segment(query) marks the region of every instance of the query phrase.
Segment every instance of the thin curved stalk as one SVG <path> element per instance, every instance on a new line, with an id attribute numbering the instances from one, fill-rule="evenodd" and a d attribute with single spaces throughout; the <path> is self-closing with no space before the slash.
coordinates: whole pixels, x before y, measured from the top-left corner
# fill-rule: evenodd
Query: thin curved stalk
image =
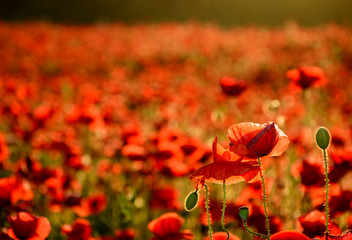
<path id="1" fill-rule="evenodd" d="M 262 166 L 260 157 L 258 157 L 258 161 L 260 169 L 260 175 L 262 180 L 263 194 L 263 202 L 265 214 L 266 220 L 267 235 L 267 239 L 270 239 L 270 227 L 268 215 L 267 210 L 266 203 L 266 199 L 265 184 L 265 180 L 263 174 Z"/>
<path id="2" fill-rule="evenodd" d="M 226 232 L 227 234 L 227 239 L 225 240 L 228 240 L 230 237 L 229 233 L 224 224 L 225 209 L 226 207 L 226 189 L 225 180 L 223 180 L 223 198 L 224 196 L 223 203 L 222 216 L 221 220 L 222 230 Z"/>
<path id="3" fill-rule="evenodd" d="M 208 192 L 208 188 L 206 184 L 204 184 L 206 191 L 206 209 L 207 213 L 208 227 L 208 234 L 210 238 L 210 240 L 212 240 L 212 231 L 210 217 L 209 205 Z"/>
<path id="4" fill-rule="evenodd" d="M 326 225 L 325 239 L 328 240 L 329 230 L 329 205 L 328 201 L 329 189 L 328 169 L 327 158 L 326 149 L 323 149 L 324 160 L 325 164 L 325 180 L 326 190 L 325 207 L 325 213 L 326 221 L 325 225 Z"/>
<path id="5" fill-rule="evenodd" d="M 246 230 L 250 233 L 257 236 L 267 239 L 268 239 L 270 238 L 262 234 L 258 233 L 252 231 L 248 228 L 247 223 L 246 221 L 243 221 L 243 224 Z"/>

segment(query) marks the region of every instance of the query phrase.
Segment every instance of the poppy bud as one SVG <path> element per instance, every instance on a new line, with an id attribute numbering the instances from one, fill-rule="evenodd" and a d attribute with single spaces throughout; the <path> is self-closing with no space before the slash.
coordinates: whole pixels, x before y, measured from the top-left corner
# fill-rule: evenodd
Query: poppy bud
<path id="1" fill-rule="evenodd" d="M 330 134 L 328 130 L 324 127 L 321 127 L 317 130 L 316 135 L 316 142 L 319 148 L 324 149 L 328 148 L 328 147 L 330 143 Z"/>
<path id="2" fill-rule="evenodd" d="M 246 221 L 247 217 L 248 219 L 249 213 L 248 207 L 244 206 L 243 206 L 239 208 L 239 214 L 242 220 L 245 221 Z"/>
<path id="3" fill-rule="evenodd" d="M 186 198 L 185 202 L 185 206 L 184 206 L 187 211 L 192 211 L 196 206 L 198 202 L 198 194 L 196 190 L 195 192 L 191 192 Z"/>

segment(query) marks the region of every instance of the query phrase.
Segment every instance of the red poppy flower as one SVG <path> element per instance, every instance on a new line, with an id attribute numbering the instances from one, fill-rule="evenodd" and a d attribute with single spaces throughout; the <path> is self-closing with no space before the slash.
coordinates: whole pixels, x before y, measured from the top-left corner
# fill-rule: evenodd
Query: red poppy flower
<path id="1" fill-rule="evenodd" d="M 226 240 L 227 238 L 227 233 L 225 232 L 217 232 L 213 234 L 212 237 L 213 240 Z M 230 236 L 228 240 L 240 240 L 240 238 L 235 235 L 234 235 L 230 233 Z M 209 235 L 208 237 L 204 238 L 204 240 L 210 240 L 210 239 Z"/>
<path id="2" fill-rule="evenodd" d="M 287 71 L 286 75 L 291 81 L 293 83 L 303 89 L 305 89 L 311 87 L 317 87 L 325 85 L 327 83 L 327 79 L 324 72 L 321 68 L 314 66 L 303 66 L 296 69 L 294 69 Z"/>
<path id="3" fill-rule="evenodd" d="M 43 217 L 35 217 L 28 213 L 24 212 L 20 212 L 15 215 L 9 217 L 9 222 L 11 227 L 8 231 L 8 236 L 16 240 L 43 240 L 47 238 L 51 230 L 51 225 L 47 218 Z"/>
<path id="4" fill-rule="evenodd" d="M 62 234 L 67 235 L 67 240 L 87 240 L 91 239 L 92 228 L 88 220 L 84 219 L 78 218 L 73 225 L 63 225 L 61 228 L 61 230 Z"/>
<path id="5" fill-rule="evenodd" d="M 281 155 L 285 150 L 289 144 L 289 140 L 287 136 L 279 129 L 277 125 L 273 123 L 257 124 L 249 122 L 242 122 L 244 123 L 235 124 L 231 126 L 228 130 L 228 136 L 231 141 L 230 146 L 231 144 L 230 151 L 231 151 L 240 156 L 245 158 L 254 159 L 265 156 L 269 157 Z"/>
<path id="6" fill-rule="evenodd" d="M 33 199 L 33 193 L 30 187 L 30 185 L 28 181 L 17 178 L 15 176 L 11 176 L 8 178 L 1 178 L 0 181 L 0 205 L 5 205 L 9 203 L 14 204 L 18 202 L 20 200 L 29 201 Z"/>
<path id="7" fill-rule="evenodd" d="M 7 145 L 6 142 L 5 136 L 1 133 L 0 134 L 0 163 L 8 158 L 9 154 L 9 150 Z"/>
<path id="8" fill-rule="evenodd" d="M 345 232 L 341 235 L 329 235 L 329 239 L 334 240 L 352 240 L 352 231 L 350 230 L 349 230 Z"/>
<path id="9" fill-rule="evenodd" d="M 309 237 L 311 238 L 318 237 L 316 238 L 322 237 L 324 236 L 325 228 L 326 230 L 325 223 L 325 214 L 317 210 L 313 210 L 305 216 L 299 218 L 299 221 L 303 229 L 303 233 Z M 337 226 L 331 222 L 330 223 L 329 225 L 330 233 L 335 234 L 341 234 L 341 232 Z"/>
<path id="10" fill-rule="evenodd" d="M 223 92 L 227 95 L 232 96 L 236 96 L 240 94 L 247 89 L 247 85 L 244 80 L 237 81 L 233 78 L 226 76 L 225 76 L 220 79 L 220 84 Z"/>
<path id="11" fill-rule="evenodd" d="M 181 205 L 179 201 L 179 196 L 180 194 L 178 190 L 170 186 L 171 187 L 165 187 L 161 188 L 151 189 L 153 198 L 150 201 L 149 206 L 153 209 L 161 209 L 176 210 L 181 208 Z"/>
<path id="12" fill-rule="evenodd" d="M 213 158 L 214 162 L 203 166 L 198 169 L 190 175 L 190 179 L 195 179 L 199 182 L 204 180 L 208 182 L 222 184 L 225 179 L 225 184 L 232 184 L 237 183 L 242 181 L 253 182 L 259 180 L 259 173 L 260 169 L 256 161 L 248 161 L 242 162 L 240 157 L 229 151 L 225 149 L 217 143 L 217 136 L 213 142 Z"/>
<path id="13" fill-rule="evenodd" d="M 307 236 L 297 231 L 289 230 L 290 231 L 285 231 L 279 232 L 275 234 L 273 234 L 270 238 L 270 240 L 311 240 Z"/>
<path id="14" fill-rule="evenodd" d="M 133 240 L 135 237 L 135 231 L 133 229 L 129 228 L 126 229 L 118 230 L 115 231 L 115 235 L 118 240 Z"/>
<path id="15" fill-rule="evenodd" d="M 193 235 L 187 230 L 180 232 L 181 227 L 184 222 L 184 219 L 177 214 L 175 213 L 167 213 L 162 215 L 158 218 L 152 221 L 148 224 L 148 228 L 155 236 L 152 240 L 174 240 L 193 239 Z"/>
<path id="16" fill-rule="evenodd" d="M 88 196 L 88 198 L 82 200 L 81 205 L 74 208 L 74 210 L 79 216 L 84 217 L 88 216 L 92 214 L 98 214 L 103 211 L 106 207 L 107 201 L 106 197 L 103 193 L 99 193 L 97 194 Z"/>

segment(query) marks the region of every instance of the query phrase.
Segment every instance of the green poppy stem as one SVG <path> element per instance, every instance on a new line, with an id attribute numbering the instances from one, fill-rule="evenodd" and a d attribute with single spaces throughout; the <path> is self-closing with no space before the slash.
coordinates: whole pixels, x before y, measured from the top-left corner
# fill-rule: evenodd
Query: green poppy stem
<path id="1" fill-rule="evenodd" d="M 210 238 L 210 240 L 212 240 L 212 231 L 210 218 L 209 207 L 208 191 L 208 188 L 206 184 L 204 184 L 206 191 L 206 209 L 207 213 L 208 227 L 208 234 Z"/>
<path id="2" fill-rule="evenodd" d="M 265 182 L 263 174 L 262 166 L 260 157 L 258 157 L 258 161 L 260 169 L 260 175 L 262 180 L 263 194 L 263 202 L 265 214 L 266 220 L 267 235 L 267 239 L 270 239 L 270 228 L 268 215 L 267 211 L 266 202 L 266 197 L 265 186 Z"/>
<path id="3" fill-rule="evenodd" d="M 269 237 L 262 234 L 258 233 L 252 231 L 248 228 L 247 223 L 246 221 L 243 221 L 243 224 L 245 228 L 250 234 L 258 236 L 269 240 L 270 239 Z"/>
<path id="4" fill-rule="evenodd" d="M 328 201 L 329 189 L 328 169 L 327 157 L 326 150 L 327 149 L 323 149 L 324 160 L 325 164 L 325 179 L 326 191 L 325 208 L 326 226 L 325 239 L 328 240 L 329 230 L 329 205 Z"/>
<path id="5" fill-rule="evenodd" d="M 227 234 L 227 239 L 225 240 L 228 240 L 230 237 L 229 233 L 224 224 L 225 209 L 226 207 L 226 189 L 225 180 L 223 180 L 223 198 L 224 196 L 223 203 L 222 216 L 221 220 L 222 230 L 226 232 Z"/>

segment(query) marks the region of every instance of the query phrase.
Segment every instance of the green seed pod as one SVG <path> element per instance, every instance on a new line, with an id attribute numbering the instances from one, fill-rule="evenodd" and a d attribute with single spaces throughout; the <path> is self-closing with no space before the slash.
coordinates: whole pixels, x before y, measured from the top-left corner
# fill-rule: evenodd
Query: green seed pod
<path id="1" fill-rule="evenodd" d="M 191 192 L 186 198 L 184 206 L 187 211 L 192 211 L 196 206 L 198 202 L 198 194 L 196 190 L 195 192 Z"/>
<path id="2" fill-rule="evenodd" d="M 321 127 L 317 130 L 316 135 L 316 143 L 320 149 L 321 148 L 323 150 L 329 147 L 330 141 L 330 134 L 328 130 L 324 127 Z"/>
<path id="3" fill-rule="evenodd" d="M 248 207 L 244 206 L 243 206 L 239 208 L 239 214 L 242 220 L 245 221 L 246 221 L 247 217 L 248 219 L 249 213 Z"/>

